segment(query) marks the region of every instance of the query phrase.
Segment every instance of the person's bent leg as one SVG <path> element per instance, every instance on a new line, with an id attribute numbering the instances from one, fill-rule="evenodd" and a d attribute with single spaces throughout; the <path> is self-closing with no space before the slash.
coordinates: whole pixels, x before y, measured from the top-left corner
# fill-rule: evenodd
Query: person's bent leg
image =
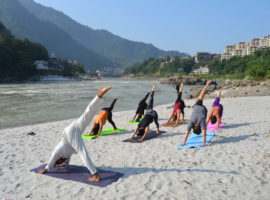
<path id="1" fill-rule="evenodd" d="M 110 111 L 112 111 L 114 107 L 115 103 L 116 102 L 118 98 L 116 96 L 111 104 L 110 108 L 109 106 Z"/>

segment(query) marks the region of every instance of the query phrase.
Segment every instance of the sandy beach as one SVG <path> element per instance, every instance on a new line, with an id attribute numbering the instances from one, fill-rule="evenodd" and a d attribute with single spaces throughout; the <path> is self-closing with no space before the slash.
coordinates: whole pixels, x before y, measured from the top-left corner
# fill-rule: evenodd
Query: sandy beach
<path id="1" fill-rule="evenodd" d="M 48 162 L 52 152 L 59 141 L 64 128 L 71 123 L 73 119 L 61 121 L 0 130 L 0 199 L 7 199 L 92 199 L 147 199 L 221 199 L 266 200 L 270 199 L 270 144 L 270 96 L 254 97 L 221 98 L 221 102 L 224 107 L 223 121 L 225 125 L 221 132 L 217 132 L 210 144 L 204 150 L 192 149 L 179 149 L 175 146 L 182 142 L 187 123 L 175 128 L 161 128 L 165 133 L 156 138 L 140 143 L 127 143 L 121 142 L 130 137 L 136 125 L 127 125 L 126 123 L 134 113 L 134 111 L 113 112 L 113 118 L 119 128 L 127 128 L 127 131 L 118 134 L 106 136 L 93 140 L 84 140 L 91 158 L 98 168 L 124 173 L 124 177 L 104 188 L 92 186 L 76 182 L 63 180 L 37 174 L 29 171 L 31 169 Z M 174 103 L 155 107 L 159 115 L 160 124 L 164 123 L 168 118 L 172 108 L 166 109 Z M 70 164 L 77 165 L 83 165 L 82 161 L 78 155 L 73 155 Z M 205 99 L 204 104 L 209 110 L 214 99 Z M 185 108 L 186 120 L 190 117 L 193 108 Z M 195 100 L 186 100 L 186 106 L 193 106 Z M 156 130 L 155 125 L 151 123 L 151 129 Z M 29 132 L 35 132 L 34 136 L 28 135 Z M 110 127 L 110 123 L 106 123 L 106 128 Z M 85 132 L 89 132 L 90 125 Z"/>

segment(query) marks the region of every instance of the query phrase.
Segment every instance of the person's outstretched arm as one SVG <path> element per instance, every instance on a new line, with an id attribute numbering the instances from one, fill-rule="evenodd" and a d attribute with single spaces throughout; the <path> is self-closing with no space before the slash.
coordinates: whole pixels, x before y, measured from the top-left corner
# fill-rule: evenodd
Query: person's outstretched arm
<path id="1" fill-rule="evenodd" d="M 184 138 L 183 143 L 180 145 L 184 146 L 186 143 L 186 141 L 190 132 L 190 131 L 187 130 L 185 135 Z"/>
<path id="2" fill-rule="evenodd" d="M 169 119 L 166 124 L 168 125 L 172 119 L 174 114 L 173 112 L 172 112 Z"/>
<path id="3" fill-rule="evenodd" d="M 103 127 L 103 123 L 101 122 L 99 122 L 99 127 L 100 125 L 99 131 L 97 135 L 94 137 L 99 137 L 102 131 Z"/>
<path id="4" fill-rule="evenodd" d="M 198 98 L 198 99 L 203 100 L 203 98 L 207 89 L 211 82 L 209 79 L 206 84 L 200 94 Z"/>
<path id="5" fill-rule="evenodd" d="M 142 142 L 147 135 L 149 131 L 149 127 L 148 125 L 145 129 L 145 132 L 143 136 L 141 136 L 143 137 L 137 140 L 141 142 Z"/>
<path id="6" fill-rule="evenodd" d="M 139 128 L 138 126 L 137 126 L 133 134 L 130 138 L 127 139 L 131 141 L 134 139 L 134 138 Z"/>
<path id="7" fill-rule="evenodd" d="M 213 108 L 212 108 L 208 116 L 206 123 L 206 126 L 208 124 L 213 114 Z"/>
<path id="8" fill-rule="evenodd" d="M 199 146 L 204 147 L 206 142 L 206 130 L 202 130 L 203 137 L 203 141 L 202 145 Z"/>

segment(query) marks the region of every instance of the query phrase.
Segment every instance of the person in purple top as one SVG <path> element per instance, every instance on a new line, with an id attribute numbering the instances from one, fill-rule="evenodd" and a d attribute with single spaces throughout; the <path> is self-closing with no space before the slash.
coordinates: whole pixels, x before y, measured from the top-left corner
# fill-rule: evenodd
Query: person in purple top
<path id="1" fill-rule="evenodd" d="M 224 105 L 220 104 L 220 100 L 222 89 L 220 89 L 214 102 L 212 106 L 212 108 L 208 116 L 207 121 L 207 125 L 211 120 L 211 124 L 215 124 L 217 121 L 217 125 L 216 129 L 218 129 L 220 124 L 221 124 L 221 120 L 223 113 L 223 106 Z"/>

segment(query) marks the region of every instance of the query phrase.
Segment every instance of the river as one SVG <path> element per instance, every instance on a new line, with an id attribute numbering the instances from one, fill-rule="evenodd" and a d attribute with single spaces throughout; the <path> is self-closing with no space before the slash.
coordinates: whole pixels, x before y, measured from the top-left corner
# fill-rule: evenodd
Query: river
<path id="1" fill-rule="evenodd" d="M 102 107 L 109 106 L 115 96 L 117 96 L 118 100 L 115 105 L 114 111 L 119 111 L 136 109 L 139 102 L 152 87 L 152 81 L 144 80 L 111 79 L 110 79 L 100 79 L 102 80 L 90 81 L 48 82 L 43 82 L 19 84 L 0 84 L 0 129 L 40 123 L 75 118 L 80 115 L 91 100 L 97 93 L 97 87 L 111 86 L 113 87 L 104 97 L 104 102 Z M 175 101 L 176 97 L 174 86 L 162 84 L 156 81 L 157 85 L 154 102 L 154 105 L 167 104 Z M 195 86 L 184 86 L 183 97 L 190 92 L 190 88 Z"/>

